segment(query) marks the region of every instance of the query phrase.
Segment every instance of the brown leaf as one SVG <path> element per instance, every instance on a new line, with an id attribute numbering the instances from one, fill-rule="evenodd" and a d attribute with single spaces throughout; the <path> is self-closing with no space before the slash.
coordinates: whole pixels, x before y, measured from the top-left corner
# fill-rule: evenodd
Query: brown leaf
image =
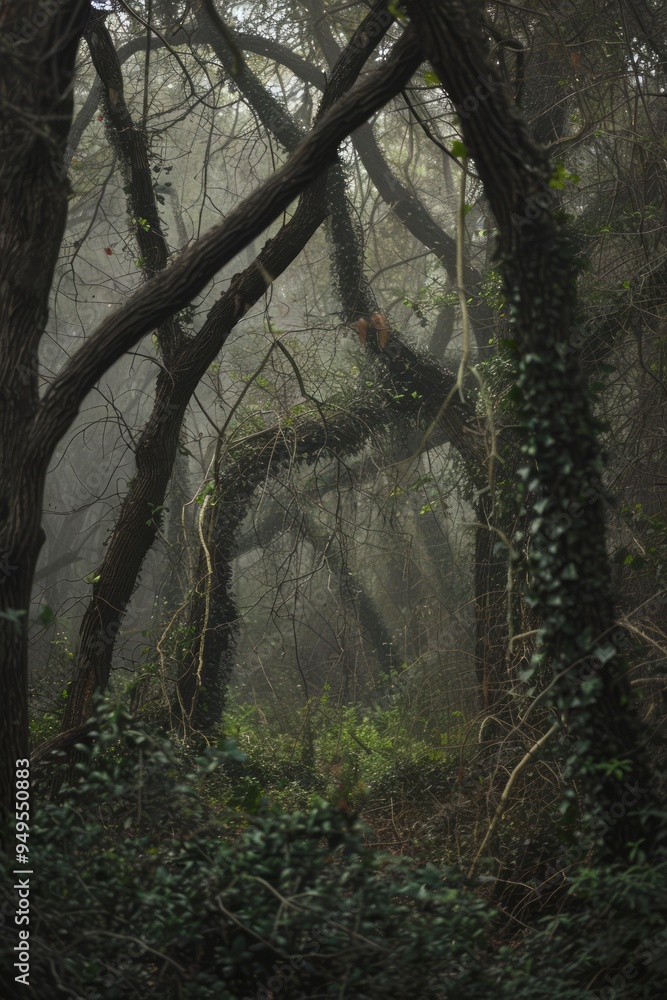
<path id="1" fill-rule="evenodd" d="M 382 313 L 376 312 L 371 317 L 371 321 L 377 332 L 377 341 L 378 345 L 382 350 L 386 345 L 389 338 L 389 329 L 385 318 Z"/>
<path id="2" fill-rule="evenodd" d="M 366 341 L 368 329 L 368 324 L 366 320 L 361 318 L 356 321 L 355 325 L 359 338 L 360 343 L 364 344 Z"/>

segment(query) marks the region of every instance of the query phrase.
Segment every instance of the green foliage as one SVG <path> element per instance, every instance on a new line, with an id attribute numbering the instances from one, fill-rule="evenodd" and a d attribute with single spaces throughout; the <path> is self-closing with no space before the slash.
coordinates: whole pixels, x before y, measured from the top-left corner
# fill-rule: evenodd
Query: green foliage
<path id="1" fill-rule="evenodd" d="M 556 905 L 531 929 L 523 922 L 507 922 L 452 868 L 423 867 L 378 851 L 368 841 L 368 831 L 347 808 L 314 796 L 308 808 L 290 814 L 256 803 L 256 816 L 239 831 L 239 812 L 212 810 L 207 794 L 221 769 L 246 766 L 245 755 L 229 742 L 202 751 L 143 732 L 123 709 L 102 705 L 98 711 L 98 743 L 79 766 L 79 784 L 65 787 L 55 801 L 40 801 L 31 828 L 31 864 L 39 874 L 39 893 L 30 915 L 31 996 L 43 1000 L 59 994 L 91 998 L 151 997 L 232 1000 L 283 995 L 298 1000 L 316 996 L 369 1000 L 442 1000 L 446 997 L 509 1000 L 612 998 L 643 1000 L 660 995 L 667 967 L 666 865 L 580 869 L 564 884 Z M 0 958 L 10 969 L 16 928 L 8 921 L 0 929 Z M 13 911 L 11 885 L 1 888 L 4 913 Z M 377 727 L 362 729 L 367 740 L 381 739 Z"/>
<path id="2" fill-rule="evenodd" d="M 503 995 L 510 996 L 514 986 L 517 998 L 555 998 L 559 1000 L 594 997 L 598 1000 L 644 1000 L 661 995 L 667 964 L 667 934 L 665 930 L 665 893 L 667 869 L 664 863 L 656 868 L 648 866 L 583 868 L 573 874 L 568 885 L 565 909 L 561 914 L 544 918 L 527 938 L 526 946 L 518 961 L 512 962 L 508 948 L 500 957 L 509 959 L 503 970 L 506 980 Z M 528 978 L 535 969 L 531 992 Z"/>
<path id="3" fill-rule="evenodd" d="M 42 742 L 58 733 L 62 721 L 56 713 L 48 712 L 35 719 L 31 719 L 30 724 L 30 732 L 31 742 L 33 746 L 37 746 Z"/>
<path id="4" fill-rule="evenodd" d="M 564 190 L 567 182 L 575 185 L 580 183 L 580 178 L 578 174 L 574 173 L 569 173 L 566 169 L 562 161 L 558 161 L 553 174 L 549 181 L 549 185 L 552 189 L 559 190 Z"/>
<path id="5" fill-rule="evenodd" d="M 373 848 L 371 834 L 345 806 L 314 796 L 308 807 L 289 814 L 255 802 L 256 816 L 241 830 L 237 810 L 213 811 L 207 793 L 222 768 L 246 766 L 246 757 L 229 741 L 203 750 L 143 733 L 124 710 L 105 705 L 98 710 L 98 743 L 79 766 L 79 784 L 65 787 L 56 801 L 41 801 L 31 826 L 31 863 L 39 875 L 39 904 L 32 907 L 30 928 L 31 996 L 44 1000 L 62 992 L 86 998 L 185 998 L 231 1000 L 282 995 L 299 1000 L 314 996 L 372 1000 L 399 998 L 489 1000 L 616 998 L 643 1000 L 660 995 L 667 967 L 665 923 L 667 873 L 665 864 L 619 868 L 582 868 L 572 873 L 556 906 L 533 926 L 506 922 L 457 871 L 389 856 Z M 394 724 L 385 712 L 382 725 L 363 720 L 355 734 L 379 748 Z M 8 921 L 0 931 L 0 957 L 10 968 L 16 928 Z M 236 726 L 242 738 L 249 728 L 248 709 L 238 712 Z M 3 884 L 3 905 L 11 908 L 11 886 Z M 330 730 L 320 742 L 325 747 L 334 735 Z"/>
<path id="6" fill-rule="evenodd" d="M 225 732 L 246 755 L 245 778 L 250 777 L 274 805 L 278 803 L 284 808 L 305 807 L 311 800 L 312 792 L 338 797 L 342 793 L 353 803 L 395 783 L 398 775 L 428 772 L 436 766 L 440 769 L 449 762 L 452 768 L 457 754 L 447 749 L 448 742 L 459 744 L 463 720 L 456 719 L 450 733 L 429 734 L 426 722 L 419 719 L 414 728 L 421 736 L 415 736 L 400 705 L 364 710 L 357 706 L 341 706 L 334 704 L 326 693 L 301 710 L 292 732 L 286 733 L 276 724 L 269 724 L 266 715 L 253 705 L 235 703 L 230 706 L 225 722 Z M 236 805 L 236 801 L 252 791 L 245 786 L 232 785 L 231 798 L 226 798 L 230 790 L 220 787 L 220 794 L 227 805 Z M 402 671 L 395 671 L 395 677 L 385 679 L 399 681 Z M 304 739 L 303 734 L 310 725 L 311 739 Z"/>
<path id="7" fill-rule="evenodd" d="M 47 627 L 51 624 L 56 621 L 56 616 L 51 607 L 45 604 L 41 609 L 36 619 L 44 626 Z"/>
<path id="8" fill-rule="evenodd" d="M 150 996 L 231 1000 L 255 994 L 260 986 L 289 973 L 291 997 L 321 996 L 380 997 L 418 996 L 430 978 L 445 974 L 465 940 L 475 944 L 489 915 L 484 902 L 469 893 L 460 897 L 460 880 L 453 872 L 445 884 L 436 868 L 416 869 L 406 862 L 381 855 L 363 842 L 364 829 L 349 814 L 317 798 L 308 810 L 289 815 L 265 809 L 236 839 L 230 835 L 230 815 L 217 815 L 206 806 L 203 791 L 213 772 L 222 765 L 242 762 L 242 755 L 229 743 L 194 758 L 186 748 L 141 732 L 124 710 L 105 707 L 99 712 L 99 742 L 79 768 L 80 784 L 64 789 L 57 800 L 42 802 L 31 828 L 31 861 L 40 874 L 39 904 L 31 917 L 31 980 L 36 998 L 52 997 L 57 989 L 86 997 L 88 988 L 103 989 L 103 997 Z M 10 963 L 14 927 L 2 928 L 1 959 Z"/>
<path id="9" fill-rule="evenodd" d="M 499 271 L 492 269 L 485 273 L 482 284 L 481 291 L 482 296 L 492 308 L 502 312 L 505 305 L 505 290 L 502 276 Z"/>
<path id="10" fill-rule="evenodd" d="M 215 484 L 211 479 L 195 498 L 196 503 L 202 507 L 207 497 L 213 498 L 215 494 Z"/>

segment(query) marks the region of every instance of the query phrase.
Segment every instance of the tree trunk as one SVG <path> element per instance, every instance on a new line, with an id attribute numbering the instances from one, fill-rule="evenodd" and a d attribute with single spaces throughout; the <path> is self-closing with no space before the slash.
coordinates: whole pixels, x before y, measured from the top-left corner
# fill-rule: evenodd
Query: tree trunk
<path id="1" fill-rule="evenodd" d="M 72 109 L 73 78 L 77 46 L 91 8 L 84 0 L 61 1 L 51 18 L 36 1 L 5 0 L 0 15 L 2 54 L 0 142 L 13 153 L 0 164 L 0 359 L 0 563 L 6 576 L 17 574 L 13 586 L 3 587 L 3 647 L 8 658 L 3 667 L 1 700 L 13 702 L 11 717 L 6 707 L 7 741 L 0 783 L 5 814 L 12 810 L 13 761 L 21 756 L 27 743 L 26 672 L 26 640 L 15 633 L 14 618 L 27 616 L 30 585 L 40 544 L 39 521 L 46 469 L 58 443 L 71 426 L 86 396 L 107 369 L 142 338 L 183 308 L 229 260 L 270 224 L 335 160 L 340 141 L 399 91 L 418 67 L 422 56 L 411 31 L 406 31 L 389 58 L 332 108 L 290 159 L 219 224 L 178 257 L 174 265 L 149 280 L 106 318 L 67 362 L 39 399 L 37 353 L 46 320 L 48 295 L 65 222 L 68 192 L 63 162 Z M 122 614 L 122 608 L 101 606 L 92 622 L 92 634 L 108 627 L 107 614 Z M 211 343 L 210 333 L 204 344 L 187 345 L 182 360 L 198 368 L 187 348 L 205 352 Z M 233 309 L 243 307 L 241 299 L 228 305 Z"/>
<path id="2" fill-rule="evenodd" d="M 256 262 L 239 275 L 211 312 L 204 327 L 193 341 L 182 343 L 170 359 L 170 372 L 163 372 L 158 380 L 158 397 L 153 413 L 141 438 L 137 455 L 137 475 L 125 502 L 81 628 L 77 673 L 70 689 L 63 725 L 63 739 L 69 730 L 76 731 L 91 713 L 93 693 L 96 687 L 104 689 L 108 683 L 115 639 L 142 563 L 153 542 L 158 527 L 177 446 L 178 432 L 185 408 L 199 380 L 215 358 L 233 326 L 297 255 L 324 218 L 325 212 L 320 180 L 306 191 L 294 216 L 266 246 Z M 319 118 L 354 80 L 363 61 L 358 47 L 350 46 L 325 92 Z M 414 51 L 406 60 L 404 72 L 409 76 L 420 58 Z M 99 67 L 103 71 L 112 65 L 109 53 Z M 399 49 L 407 47 L 409 54 L 410 46 L 408 38 Z M 322 158 L 322 171 L 327 167 L 327 158 Z"/>
<path id="3" fill-rule="evenodd" d="M 572 250 L 549 183 L 553 171 L 545 150 L 534 142 L 497 72 L 489 61 L 476 7 L 465 6 L 458 0 L 446 0 L 435 7 L 425 0 L 409 0 L 408 9 L 425 50 L 460 115 L 465 145 L 475 162 L 497 222 L 506 299 L 511 308 L 511 332 L 518 348 L 520 415 L 524 429 L 524 466 L 519 472 L 525 502 L 538 498 L 532 507 L 531 531 L 537 534 L 545 522 L 556 522 L 573 502 L 582 501 L 593 485 L 599 486 L 596 502 L 586 504 L 580 517 L 552 533 L 550 544 L 530 548 L 531 602 L 542 623 L 539 653 L 532 664 L 536 672 L 548 663 L 553 671 L 551 702 L 567 721 L 568 776 L 580 782 L 587 816 L 592 820 L 603 812 L 614 814 L 628 783 L 640 789 L 645 803 L 652 802 L 650 771 L 640 748 L 641 734 L 636 715 L 629 706 L 630 692 L 615 623 L 606 546 L 603 492 L 599 485 L 602 466 L 595 419 L 576 355 L 566 350 L 567 339 L 576 317 L 576 278 Z M 610 857 L 627 860 L 634 842 L 650 852 L 655 842 L 656 828 L 637 811 L 626 810 L 599 841 Z"/>
<path id="4" fill-rule="evenodd" d="M 45 21 L 38 2 L 7 0 L 0 11 L 0 140 L 4 153 L 0 166 L 0 661 L 2 667 L 0 801 L 3 816 L 13 811 L 16 760 L 29 757 L 27 690 L 27 633 L 32 578 L 43 537 L 40 527 L 42 500 L 47 461 L 35 461 L 25 440 L 39 406 L 38 349 L 47 319 L 50 286 L 66 220 L 68 185 L 62 164 L 72 111 L 72 81 L 79 38 L 89 12 L 89 3 L 78 0 L 63 4 Z"/>
<path id="5" fill-rule="evenodd" d="M 177 696 L 172 715 L 184 738 L 195 732 L 209 733 L 220 721 L 225 708 L 227 689 L 231 675 L 238 628 L 238 613 L 233 591 L 232 564 L 236 530 L 246 511 L 246 504 L 225 503 L 222 511 L 219 503 L 211 504 L 209 495 L 201 515 L 200 537 L 203 541 L 198 562 L 198 577 L 190 603 L 187 634 L 192 636 L 184 660 L 181 664 L 176 689 Z M 230 508 L 240 508 L 230 517 Z"/>

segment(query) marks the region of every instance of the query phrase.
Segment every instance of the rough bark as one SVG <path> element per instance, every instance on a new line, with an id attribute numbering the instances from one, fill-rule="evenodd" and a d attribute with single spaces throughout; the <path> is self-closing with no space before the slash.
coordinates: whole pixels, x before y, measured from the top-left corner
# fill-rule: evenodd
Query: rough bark
<path id="1" fill-rule="evenodd" d="M 4 575 L 0 644 L 3 664 L 2 719 L 6 741 L 0 783 L 3 810 L 11 810 L 14 760 L 27 755 L 27 637 L 19 619 L 27 614 L 32 578 L 41 542 L 40 514 L 46 470 L 56 445 L 74 421 L 82 401 L 103 373 L 139 340 L 184 307 L 235 254 L 263 231 L 335 158 L 339 142 L 355 127 L 398 92 L 418 66 L 422 56 L 411 32 L 406 32 L 388 60 L 331 110 L 301 145 L 292 158 L 225 220 L 178 258 L 172 267 L 150 279 L 92 334 L 38 400 L 37 350 L 45 325 L 49 287 L 65 223 L 68 191 L 63 164 L 72 111 L 72 82 L 77 47 L 89 12 L 88 2 L 60 3 L 56 14 L 27 40 L 21 32 L 44 19 L 36 3 L 4 3 L 0 17 L 3 51 L 0 93 L 3 97 L 2 142 L 14 154 L 3 161 L 0 215 L 3 242 L 0 252 L 0 351 L 3 362 L 0 380 L 0 483 L 0 561 Z M 93 627 L 106 627 L 102 618 Z"/>
<path id="2" fill-rule="evenodd" d="M 240 527 L 255 491 L 270 478 L 276 478 L 282 469 L 297 463 L 311 464 L 322 458 L 347 460 L 395 421 L 414 420 L 420 407 L 410 404 L 410 395 L 395 393 L 393 383 L 388 391 L 377 390 L 360 398 L 320 405 L 320 418 L 304 417 L 288 427 L 273 428 L 253 435 L 246 445 L 232 449 L 215 484 L 213 500 L 207 503 L 202 525 L 205 546 L 201 546 L 198 567 L 198 584 L 191 600 L 187 630 L 192 639 L 181 666 L 177 686 L 177 697 L 172 714 L 177 725 L 186 734 L 194 730 L 209 731 L 219 720 L 224 709 L 226 688 L 231 672 L 237 616 L 232 590 L 232 568 Z M 372 631 L 377 638 L 382 634 L 376 622 Z"/>
<path id="3" fill-rule="evenodd" d="M 154 410 L 139 441 L 136 456 L 137 472 L 124 502 L 81 627 L 77 672 L 70 689 L 63 724 L 63 734 L 80 727 L 91 712 L 94 688 L 104 689 L 108 683 L 115 640 L 142 563 L 156 536 L 178 443 L 178 435 L 184 412 L 198 382 L 220 350 L 233 326 L 302 249 L 325 215 L 320 181 L 304 196 L 293 219 L 267 244 L 257 262 L 233 280 L 231 287 L 213 309 L 201 331 L 191 342 L 181 338 L 170 341 L 169 368 L 159 375 Z M 356 45 L 350 46 L 351 60 L 346 53 L 325 94 L 320 116 L 324 116 L 334 102 L 354 80 L 365 55 Z M 134 165 L 142 150 L 134 147 L 128 153 L 133 177 L 137 177 L 137 189 L 148 198 L 142 161 Z M 97 68 L 105 76 L 118 71 L 109 52 Z M 231 59 L 220 38 L 215 42 L 222 58 Z M 250 79 L 249 91 L 257 98 L 258 81 Z M 168 273 L 173 274 L 177 263 Z"/>
<path id="4" fill-rule="evenodd" d="M 40 523 L 46 463 L 43 455 L 34 464 L 26 459 L 26 436 L 39 410 L 37 351 L 47 318 L 49 290 L 67 215 L 68 186 L 62 164 L 72 112 L 72 83 L 78 44 L 90 7 L 81 0 L 58 4 L 58 9 L 46 22 L 37 2 L 21 2 L 5 2 L 0 12 L 0 142 L 5 153 L 0 164 L 0 608 L 0 661 L 2 672 L 2 693 L 0 697 L 0 731 L 3 748 L 0 770 L 0 805 L 3 815 L 12 810 L 16 759 L 28 758 L 29 744 L 27 704 L 27 620 L 32 579 L 43 536 Z"/>
<path id="5" fill-rule="evenodd" d="M 461 115 L 462 130 L 469 154 L 473 156 L 499 228 L 499 249 L 519 361 L 520 412 L 525 431 L 525 466 L 519 470 L 525 496 L 538 495 L 531 517 L 531 532 L 538 532 L 545 519 L 555 519 L 599 481 L 602 465 L 590 400 L 576 355 L 563 349 L 576 315 L 576 281 L 571 248 L 548 184 L 552 170 L 545 150 L 532 139 L 509 93 L 490 63 L 476 10 L 457 0 L 446 0 L 435 7 L 423 0 L 409 0 L 408 9 L 428 58 Z M 553 671 L 552 704 L 568 717 L 569 775 L 579 781 L 590 817 L 619 803 L 626 781 L 636 782 L 651 802 L 650 773 L 640 748 L 639 724 L 629 704 L 630 693 L 624 660 L 615 641 L 615 620 L 605 542 L 605 514 L 602 488 L 596 501 L 583 507 L 581 516 L 556 533 L 548 545 L 530 550 L 531 602 L 541 621 L 541 651 L 533 666 L 537 672 L 547 663 Z M 627 811 L 607 832 L 601 845 L 611 857 L 627 859 L 633 841 L 650 850 L 657 831 L 638 814 Z M 622 778 L 611 762 L 623 759 Z"/>

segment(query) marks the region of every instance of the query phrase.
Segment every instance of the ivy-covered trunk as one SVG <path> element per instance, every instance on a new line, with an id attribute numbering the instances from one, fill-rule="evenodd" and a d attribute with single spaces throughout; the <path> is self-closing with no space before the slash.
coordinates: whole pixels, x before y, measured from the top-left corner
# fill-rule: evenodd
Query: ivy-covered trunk
<path id="1" fill-rule="evenodd" d="M 575 354 L 566 350 L 566 341 L 576 317 L 576 275 L 572 249 L 550 182 L 554 171 L 545 150 L 533 140 L 505 86 L 489 60 L 477 6 L 449 0 L 434 5 L 426 0 L 410 0 L 408 7 L 425 52 L 456 107 L 468 155 L 473 157 L 499 228 L 498 250 L 518 359 L 517 391 L 524 434 L 524 465 L 518 470 L 524 501 L 534 497 L 529 533 L 536 536 L 545 523 L 555 526 L 545 546 L 529 546 L 530 600 L 541 623 L 540 642 L 531 666 L 532 681 L 546 682 L 545 666 L 551 667 L 550 697 L 567 733 L 567 775 L 581 787 L 591 821 L 606 813 L 616 820 L 604 825 L 604 847 L 612 857 L 627 857 L 635 843 L 650 851 L 652 834 L 635 809 L 626 808 L 628 790 L 638 804 L 651 803 L 651 774 L 640 750 L 639 724 L 629 703 L 630 693 L 612 602 L 605 533 L 605 512 L 600 483 L 602 459 L 591 402 Z M 575 504 L 581 504 L 580 517 L 561 518 Z M 592 489 L 599 498 L 590 503 Z"/>

